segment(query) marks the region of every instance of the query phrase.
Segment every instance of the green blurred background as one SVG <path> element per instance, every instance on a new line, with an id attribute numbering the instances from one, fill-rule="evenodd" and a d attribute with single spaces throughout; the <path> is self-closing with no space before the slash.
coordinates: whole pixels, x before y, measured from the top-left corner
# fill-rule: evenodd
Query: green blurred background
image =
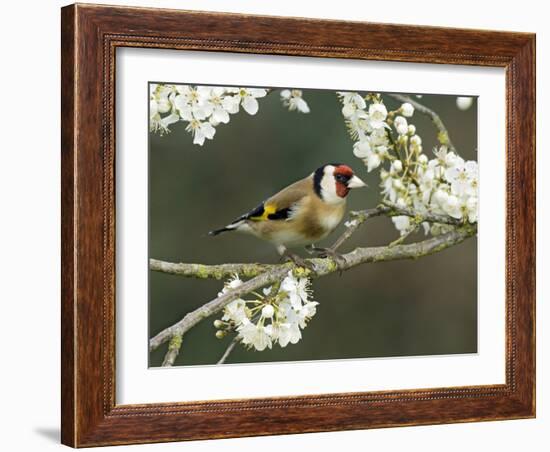
<path id="1" fill-rule="evenodd" d="M 273 246 L 250 236 L 230 233 L 211 238 L 206 232 L 224 225 L 288 184 L 309 174 L 324 163 L 337 162 L 349 164 L 371 189 L 353 191 L 348 198 L 348 209 L 375 207 L 380 199 L 378 170 L 368 174 L 362 162 L 352 155 L 352 141 L 347 133 L 339 102 L 334 91 L 304 89 L 303 94 L 311 109 L 309 114 L 290 112 L 281 104 L 278 91 L 260 100 L 260 109 L 256 116 L 250 116 L 242 110 L 231 117 L 230 124 L 218 126 L 213 140 L 200 147 L 192 144 L 192 136 L 185 131 L 185 123 L 173 124 L 168 135 L 149 134 L 149 257 L 169 261 L 213 264 L 231 262 L 279 262 Z M 336 274 L 313 281 L 314 299 L 321 304 L 298 344 L 259 352 L 236 346 L 226 363 L 235 363 L 475 353 L 477 349 L 477 240 L 471 238 L 462 244 L 416 261 L 401 261 L 367 264 L 346 272 L 340 277 Z M 223 285 L 219 281 L 190 279 L 150 271 L 149 284 L 149 337 L 179 320 L 187 313 L 215 297 Z M 456 108 L 455 96 L 425 95 L 419 101 L 436 111 L 447 125 L 451 138 L 463 158 L 477 160 L 477 101 L 467 112 Z M 194 365 L 215 364 L 232 338 L 215 339 L 214 317 L 202 322 L 187 333 L 175 365 Z M 370 219 L 340 250 L 344 253 L 358 246 L 384 246 L 399 236 L 389 218 Z M 428 157 L 436 143 L 436 131 L 428 118 L 416 112 L 408 123 L 415 123 Z M 166 345 L 150 353 L 150 366 L 160 366 L 166 350 Z M 388 110 L 397 108 L 399 103 L 384 95 Z M 343 229 L 342 224 L 324 243 L 329 245 Z M 424 236 L 419 232 L 407 241 L 421 240 Z"/>

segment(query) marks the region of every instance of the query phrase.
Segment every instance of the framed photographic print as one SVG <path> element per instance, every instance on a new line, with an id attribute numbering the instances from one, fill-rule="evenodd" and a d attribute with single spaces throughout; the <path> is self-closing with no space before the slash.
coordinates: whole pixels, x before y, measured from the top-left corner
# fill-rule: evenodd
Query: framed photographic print
<path id="1" fill-rule="evenodd" d="M 476 421 L 529 418 L 535 415 L 535 42 L 533 34 L 75 4 L 62 9 L 62 443 L 76 447 Z"/>

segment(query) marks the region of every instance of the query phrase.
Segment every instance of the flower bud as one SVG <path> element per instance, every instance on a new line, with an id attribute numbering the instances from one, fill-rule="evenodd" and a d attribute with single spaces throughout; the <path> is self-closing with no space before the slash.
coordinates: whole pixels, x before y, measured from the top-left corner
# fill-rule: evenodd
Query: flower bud
<path id="1" fill-rule="evenodd" d="M 414 135 L 416 132 L 416 127 L 412 124 L 411 123 L 408 127 L 408 134 L 410 135 Z"/>
<path id="2" fill-rule="evenodd" d="M 225 337 L 227 333 L 226 332 L 222 330 L 218 330 L 215 335 L 217 337 L 215 338 L 221 339 Z"/>
<path id="3" fill-rule="evenodd" d="M 410 139 L 410 143 L 417 146 L 421 144 L 422 142 L 421 138 L 417 135 L 413 135 Z"/>
<path id="4" fill-rule="evenodd" d="M 412 116 L 414 112 L 414 108 L 411 104 L 407 102 L 408 103 L 403 103 L 400 109 L 401 114 L 406 117 L 410 117 Z"/>
<path id="5" fill-rule="evenodd" d="M 403 167 L 401 160 L 395 160 L 392 164 L 392 168 L 394 171 L 398 173 L 402 171 Z"/>
<path id="6" fill-rule="evenodd" d="M 456 102 L 457 108 L 458 108 L 463 111 L 468 110 L 471 106 L 473 103 L 473 98 L 471 97 L 460 97 L 460 96 L 456 98 Z"/>
<path id="7" fill-rule="evenodd" d="M 275 311 L 272 305 L 268 304 L 262 308 L 262 316 L 265 318 L 272 318 L 274 314 Z"/>
<path id="8" fill-rule="evenodd" d="M 216 319 L 213 323 L 214 327 L 219 329 L 224 327 L 225 325 L 226 324 L 222 321 L 218 319 Z"/>

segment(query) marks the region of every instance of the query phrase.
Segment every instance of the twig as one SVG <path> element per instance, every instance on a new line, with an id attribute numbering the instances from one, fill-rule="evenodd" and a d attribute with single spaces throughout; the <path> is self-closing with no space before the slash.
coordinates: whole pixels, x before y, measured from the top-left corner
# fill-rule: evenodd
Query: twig
<path id="1" fill-rule="evenodd" d="M 416 243 L 391 247 L 386 246 L 366 248 L 358 248 L 353 251 L 342 256 L 346 262 L 339 265 L 331 258 L 314 258 L 305 260 L 314 270 L 309 274 L 309 278 L 318 278 L 337 271 L 344 271 L 364 263 L 405 259 L 414 259 L 441 251 L 445 249 L 458 244 L 475 234 L 477 229 L 475 225 L 461 227 L 442 235 Z M 154 350 L 176 335 L 183 335 L 190 329 L 202 320 L 220 311 L 233 300 L 254 290 L 282 279 L 295 265 L 291 263 L 271 265 L 266 271 L 266 266 L 262 264 L 262 273 L 189 313 L 182 319 L 170 327 L 163 330 L 151 339 L 149 343 L 150 350 Z M 231 264 L 233 269 L 237 270 L 243 265 L 252 265 L 250 264 Z"/>
<path id="2" fill-rule="evenodd" d="M 407 102 L 411 104 L 416 110 L 425 115 L 429 116 L 439 132 L 438 137 L 440 143 L 446 145 L 451 151 L 456 152 L 456 150 L 451 140 L 447 129 L 440 117 L 437 113 L 419 102 L 413 99 L 408 96 L 400 94 L 389 94 L 387 95 L 401 102 Z"/>
<path id="3" fill-rule="evenodd" d="M 238 336 L 235 336 L 227 348 L 222 356 L 217 363 L 218 364 L 224 364 L 226 360 L 238 342 Z"/>
<path id="4" fill-rule="evenodd" d="M 182 335 L 174 335 L 170 341 L 167 352 L 163 361 L 162 366 L 164 367 L 168 367 L 173 365 L 179 353 L 181 347 L 182 341 Z"/>
<path id="5" fill-rule="evenodd" d="M 343 233 L 335 242 L 331 248 L 334 252 L 347 240 L 351 237 L 356 230 L 366 221 L 370 218 L 376 217 L 389 212 L 389 208 L 385 206 L 378 206 L 377 208 L 364 210 L 350 213 L 353 218 L 348 224 L 346 229 Z"/>
<path id="6" fill-rule="evenodd" d="M 409 228 L 407 231 L 395 240 L 391 242 L 388 246 L 389 247 L 393 247 L 398 245 L 405 241 L 408 237 L 418 229 L 418 225 L 414 223 L 414 226 Z"/>

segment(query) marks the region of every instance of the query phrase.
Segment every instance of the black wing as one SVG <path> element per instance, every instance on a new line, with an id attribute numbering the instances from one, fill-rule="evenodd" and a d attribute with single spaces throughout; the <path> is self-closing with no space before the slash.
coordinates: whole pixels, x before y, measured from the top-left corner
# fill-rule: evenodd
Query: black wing
<path id="1" fill-rule="evenodd" d="M 267 220 L 277 220 L 288 219 L 290 215 L 291 209 L 290 207 L 284 208 L 279 210 L 278 211 L 274 205 L 268 205 L 264 202 L 249 212 L 241 216 L 230 224 L 234 224 L 244 220 L 260 221 Z"/>

